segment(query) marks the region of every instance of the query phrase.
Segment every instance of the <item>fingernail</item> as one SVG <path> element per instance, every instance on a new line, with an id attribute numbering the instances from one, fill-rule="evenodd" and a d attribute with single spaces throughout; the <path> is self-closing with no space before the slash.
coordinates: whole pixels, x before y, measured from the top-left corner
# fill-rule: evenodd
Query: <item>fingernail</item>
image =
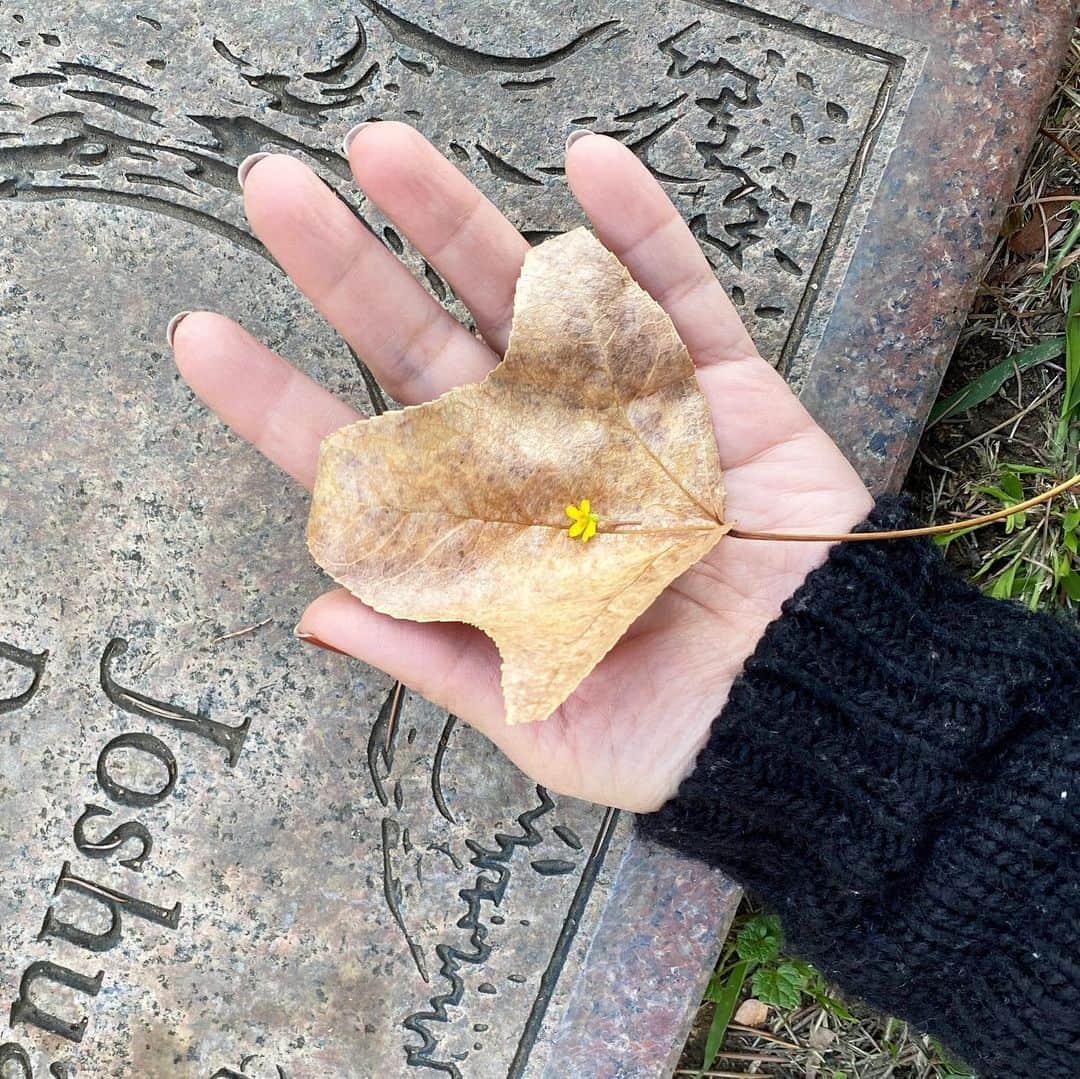
<path id="1" fill-rule="evenodd" d="M 168 324 L 166 332 L 167 340 L 170 348 L 173 347 L 174 338 L 178 325 L 192 312 L 188 311 L 181 311 L 173 316 Z"/>
<path id="2" fill-rule="evenodd" d="M 257 152 L 246 157 L 239 165 L 237 171 L 237 176 L 240 187 L 243 188 L 246 180 L 252 168 L 260 161 L 271 155 L 269 152 Z"/>
<path id="3" fill-rule="evenodd" d="M 365 121 L 354 126 L 346 133 L 343 139 L 342 146 L 344 155 L 348 158 L 351 145 L 360 131 L 370 125 L 372 121 Z"/>
<path id="4" fill-rule="evenodd" d="M 572 132 L 567 139 L 566 146 L 567 152 L 576 142 L 585 137 L 596 133 L 590 129 L 579 129 Z"/>
<path id="5" fill-rule="evenodd" d="M 316 647 L 331 653 L 344 656 L 348 656 L 349 654 L 323 641 L 314 635 L 300 630 L 298 627 L 294 632 L 294 636 L 303 643 L 310 646 Z"/>

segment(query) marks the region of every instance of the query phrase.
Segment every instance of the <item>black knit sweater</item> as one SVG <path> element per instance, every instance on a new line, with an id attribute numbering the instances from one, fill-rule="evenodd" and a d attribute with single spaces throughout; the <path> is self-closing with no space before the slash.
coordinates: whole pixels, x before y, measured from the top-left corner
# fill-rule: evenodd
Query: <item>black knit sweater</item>
<path id="1" fill-rule="evenodd" d="M 881 1010 L 907 1018 L 988 1076 L 1080 1076 L 1080 634 L 1066 622 L 984 597 L 953 574 L 930 544 L 912 540 L 840 545 L 788 603 L 745 667 L 694 768 L 672 802 L 638 821 L 642 833 L 722 868 L 780 914 L 790 950 L 814 962 L 828 978 Z M 865 526 L 878 530 L 911 524 L 898 501 L 883 500 Z"/>

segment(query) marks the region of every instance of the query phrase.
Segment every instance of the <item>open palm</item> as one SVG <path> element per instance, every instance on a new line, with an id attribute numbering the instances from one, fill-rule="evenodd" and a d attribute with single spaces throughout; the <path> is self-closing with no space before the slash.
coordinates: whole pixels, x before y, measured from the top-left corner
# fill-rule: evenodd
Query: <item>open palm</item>
<path id="1" fill-rule="evenodd" d="M 339 589 L 314 600 L 297 631 L 379 667 L 483 731 L 520 767 L 552 790 L 636 811 L 658 808 L 689 770 L 741 667 L 784 602 L 828 553 L 825 545 L 726 540 L 664 592 L 566 703 L 546 722 L 515 728 L 504 724 L 497 650 L 479 631 L 463 625 L 396 622 Z M 456 322 L 308 168 L 286 155 L 267 156 L 250 167 L 244 186 L 246 211 L 255 231 L 290 277 L 361 356 L 396 400 L 416 404 L 483 376 L 497 363 L 507 344 L 516 280 L 529 245 L 492 204 L 421 136 L 404 124 L 377 122 L 362 128 L 349 145 L 352 170 L 365 193 L 449 283 L 474 316 L 478 337 Z M 759 354 L 678 213 L 632 151 L 607 136 L 592 135 L 575 141 L 566 158 L 569 183 L 599 237 L 670 315 L 693 359 L 712 414 L 727 491 L 726 517 L 744 529 L 845 531 L 865 516 L 872 500 L 852 467 Z M 224 317 L 200 312 L 182 319 L 173 338 L 178 365 L 190 385 L 229 424 L 302 484 L 312 486 L 321 438 L 358 418 L 354 412 Z"/>

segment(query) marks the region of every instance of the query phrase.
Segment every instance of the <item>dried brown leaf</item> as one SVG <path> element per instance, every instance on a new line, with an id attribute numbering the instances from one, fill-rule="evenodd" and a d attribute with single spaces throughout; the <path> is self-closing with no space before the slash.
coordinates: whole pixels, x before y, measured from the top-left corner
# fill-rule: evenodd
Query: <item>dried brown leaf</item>
<path id="1" fill-rule="evenodd" d="M 542 721 L 555 711 L 671 581 L 704 556 L 724 534 L 722 480 L 710 411 L 698 385 L 691 360 L 670 319 L 591 233 L 580 228 L 530 251 L 518 283 L 510 344 L 504 360 L 483 382 L 456 389 L 429 403 L 359 422 L 328 437 L 323 443 L 308 534 L 312 555 L 332 577 L 376 610 L 400 619 L 470 623 L 492 638 L 500 651 L 507 723 Z M 584 499 L 599 516 L 599 532 L 587 544 L 569 537 L 565 508 Z"/>
<path id="2" fill-rule="evenodd" d="M 1008 245 L 1010 250 L 1018 255 L 1033 256 L 1044 249 L 1048 236 L 1052 237 L 1066 224 L 1070 217 L 1069 203 L 1063 200 L 1075 197 L 1076 193 L 1071 187 L 1061 187 L 1048 192 L 1044 197 L 1045 207 L 1041 213 L 1038 205 L 1027 223 L 1019 227 L 1010 235 Z"/>

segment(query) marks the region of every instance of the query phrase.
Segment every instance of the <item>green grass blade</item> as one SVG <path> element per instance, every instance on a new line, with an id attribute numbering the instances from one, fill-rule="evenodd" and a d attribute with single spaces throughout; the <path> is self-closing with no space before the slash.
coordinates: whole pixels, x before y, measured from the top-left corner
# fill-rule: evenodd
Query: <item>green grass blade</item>
<path id="1" fill-rule="evenodd" d="M 945 419 L 983 403 L 996 393 L 1017 369 L 1023 371 L 1040 364 L 1058 359 L 1066 352 L 1066 336 L 1052 338 L 1022 351 L 989 369 L 957 392 L 937 402 L 930 414 L 927 424 L 928 429 Z M 1076 323 L 1080 330 L 1080 319 Z"/>
<path id="2" fill-rule="evenodd" d="M 1056 476 L 1058 471 L 1047 467 L 1035 466 L 1009 462 L 1010 463 L 1002 463 L 999 467 L 1017 476 L 1026 475 Z"/>
<path id="3" fill-rule="evenodd" d="M 1017 573 L 1019 565 L 1019 559 L 1013 561 L 1009 567 L 1000 574 L 989 589 L 989 595 L 996 599 L 1009 599 L 1013 597 Z"/>
<path id="4" fill-rule="evenodd" d="M 856 1018 L 842 1002 L 821 992 L 813 992 L 812 995 L 816 1003 L 831 1014 L 846 1022 L 857 1022 Z"/>
<path id="5" fill-rule="evenodd" d="M 1074 602 L 1080 602 L 1080 574 L 1071 571 L 1063 580 L 1062 585 L 1066 595 Z"/>
<path id="6" fill-rule="evenodd" d="M 1042 290 L 1047 286 L 1080 238 L 1080 219 L 1078 219 L 1064 241 L 1057 254 L 1038 283 L 1037 289 Z M 1075 215 L 1080 215 L 1080 201 L 1070 204 L 1070 211 Z"/>
<path id="7" fill-rule="evenodd" d="M 711 1069 L 722 1044 L 729 1025 L 736 1009 L 737 1002 L 751 964 L 745 960 L 735 964 L 722 989 L 716 995 L 715 1011 L 706 1042 L 704 1053 L 703 1070 Z"/>
<path id="8" fill-rule="evenodd" d="M 1070 293 L 1065 335 L 1066 379 L 1058 425 L 1055 435 L 1054 444 L 1058 457 L 1062 456 L 1069 433 L 1071 422 L 1080 404 L 1080 280 L 1073 283 Z"/>

